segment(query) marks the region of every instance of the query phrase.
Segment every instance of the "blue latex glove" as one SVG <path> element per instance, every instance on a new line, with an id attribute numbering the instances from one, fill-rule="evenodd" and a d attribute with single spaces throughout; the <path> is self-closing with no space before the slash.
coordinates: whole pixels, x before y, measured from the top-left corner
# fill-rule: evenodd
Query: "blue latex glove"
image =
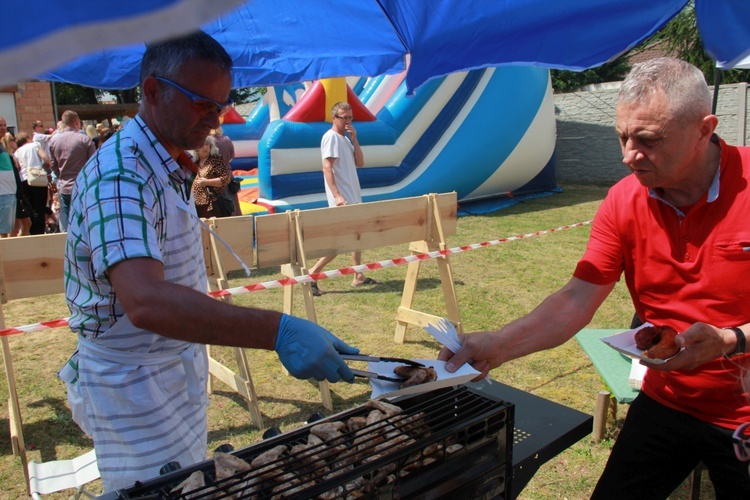
<path id="1" fill-rule="evenodd" d="M 279 327 L 275 349 L 279 358 L 286 369 L 294 376 L 301 379 L 313 378 L 319 381 L 326 379 L 331 382 L 337 382 L 341 379 L 348 382 L 353 382 L 354 376 L 350 369 L 337 353 L 350 354 L 359 354 L 359 349 L 348 345 L 320 326 L 310 321 L 283 313 Z"/>

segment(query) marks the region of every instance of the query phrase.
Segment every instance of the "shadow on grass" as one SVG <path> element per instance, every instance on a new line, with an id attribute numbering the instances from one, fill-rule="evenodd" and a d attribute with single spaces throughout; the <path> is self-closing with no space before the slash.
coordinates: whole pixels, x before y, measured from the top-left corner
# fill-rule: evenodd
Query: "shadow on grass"
<path id="1" fill-rule="evenodd" d="M 587 370 L 593 367 L 593 363 L 588 363 L 563 373 L 560 373 L 553 377 L 535 386 L 530 387 L 526 390 L 531 393 L 542 388 L 546 386 L 567 378 L 568 377 L 584 370 Z"/>
<path id="2" fill-rule="evenodd" d="M 325 284 L 326 280 L 323 280 L 318 283 L 323 292 L 323 296 L 354 293 L 374 293 L 403 292 L 404 280 L 381 280 L 377 284 L 357 286 L 349 286 L 344 289 L 326 289 Z M 434 289 L 438 289 L 442 286 L 440 279 L 433 278 L 418 279 L 416 290 L 421 291 Z M 465 282 L 461 280 L 454 280 L 455 286 L 464 286 Z"/>
<path id="3" fill-rule="evenodd" d="M 80 448 L 93 448 L 93 441 L 87 437 L 73 420 L 66 400 L 59 398 L 45 398 L 27 405 L 31 408 L 48 408 L 54 413 L 55 417 L 44 420 L 23 423 L 23 435 L 27 452 L 39 452 L 42 462 L 58 460 L 57 448 L 62 445 Z M 3 432 L 0 438 L 0 448 L 5 456 L 12 453 L 9 435 Z M 8 419 L 1 419 L 0 428 L 9 429 Z"/>
<path id="4" fill-rule="evenodd" d="M 258 429 L 251 421 L 248 414 L 247 425 L 231 426 L 218 430 L 211 430 L 208 434 L 208 441 L 223 441 L 239 434 L 263 431 L 271 427 L 277 427 L 289 422 L 301 423 L 309 420 L 312 415 L 318 412 L 328 416 L 353 408 L 364 403 L 369 400 L 369 395 L 365 394 L 344 398 L 331 389 L 331 395 L 333 406 L 333 411 L 324 410 L 320 401 L 315 402 L 289 399 L 281 397 L 263 396 L 262 402 L 266 404 L 282 404 L 295 406 L 296 410 L 285 414 L 283 419 L 272 418 L 262 413 L 264 428 Z M 240 407 L 246 408 L 246 402 L 239 394 L 228 391 L 214 391 L 213 395 L 218 395 L 232 401 Z"/>
<path id="5" fill-rule="evenodd" d="M 611 185 L 605 185 L 587 184 L 587 185 L 567 183 L 560 185 L 562 192 L 543 197 L 534 198 L 527 200 L 519 200 L 515 205 L 495 211 L 490 213 L 474 215 L 472 216 L 493 219 L 506 216 L 538 212 L 553 208 L 568 207 L 602 200 L 606 194 Z"/>
<path id="6" fill-rule="evenodd" d="M 93 448 L 93 441 L 87 437 L 73 420 L 65 400 L 58 398 L 46 398 L 35 402 L 28 406 L 39 408 L 47 407 L 57 416 L 31 423 L 23 423 L 23 434 L 27 452 L 39 452 L 41 462 L 58 460 L 57 450 L 60 445 L 86 449 Z M 270 404 L 285 404 L 294 406 L 297 410 L 284 415 L 283 419 L 275 419 L 263 414 L 264 428 L 259 430 L 251 421 L 248 412 L 247 425 L 229 426 L 223 429 L 208 431 L 208 441 L 224 441 L 239 433 L 248 433 L 259 431 L 289 422 L 306 422 L 315 412 L 320 412 L 328 416 L 354 407 L 366 402 L 369 398 L 367 394 L 343 398 L 332 389 L 331 394 L 334 410 L 330 412 L 322 408 L 322 403 L 265 396 L 262 402 Z M 246 402 L 238 393 L 227 391 L 214 391 L 213 395 L 218 395 L 232 401 L 241 408 L 246 408 Z M 3 431 L 0 435 L 0 447 L 3 451 L 0 455 L 10 456 L 12 452 L 9 433 Z M 9 429 L 9 419 L 0 419 L 0 428 Z"/>

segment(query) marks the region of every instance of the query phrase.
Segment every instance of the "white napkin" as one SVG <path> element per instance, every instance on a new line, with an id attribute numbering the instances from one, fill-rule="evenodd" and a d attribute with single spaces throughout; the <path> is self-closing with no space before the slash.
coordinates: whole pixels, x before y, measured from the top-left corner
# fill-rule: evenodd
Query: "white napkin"
<path id="1" fill-rule="evenodd" d="M 429 324 L 424 327 L 424 330 L 431 334 L 437 341 L 450 350 L 455 353 L 460 349 L 461 345 L 456 329 L 448 319 L 441 317 L 436 325 Z"/>
<path id="2" fill-rule="evenodd" d="M 440 318 L 436 324 L 429 324 L 424 327 L 424 330 L 431 334 L 436 340 L 455 354 L 462 346 L 461 340 L 459 339 L 458 334 L 452 322 L 446 318 Z M 488 384 L 492 384 L 491 380 L 488 377 L 483 380 Z M 469 360 L 464 366 L 468 366 L 473 360 Z M 455 373 L 458 373 L 464 367 L 462 367 Z"/>

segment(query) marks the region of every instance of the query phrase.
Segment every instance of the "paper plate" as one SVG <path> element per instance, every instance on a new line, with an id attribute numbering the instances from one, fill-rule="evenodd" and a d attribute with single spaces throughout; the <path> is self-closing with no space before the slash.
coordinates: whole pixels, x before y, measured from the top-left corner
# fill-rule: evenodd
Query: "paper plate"
<path id="1" fill-rule="evenodd" d="M 643 355 L 643 351 L 637 348 L 634 337 L 636 332 L 642 328 L 653 326 L 651 323 L 646 323 L 637 328 L 625 331 L 609 337 L 601 338 L 602 341 L 614 349 L 633 358 L 643 360 L 653 364 L 662 364 L 672 357 L 666 360 L 651 358 Z"/>
<path id="2" fill-rule="evenodd" d="M 431 366 L 435 369 L 438 378 L 434 381 L 401 389 L 399 383 L 374 379 L 370 379 L 373 390 L 371 398 L 389 398 L 426 392 L 438 389 L 467 383 L 481 374 L 469 364 L 465 364 L 452 374 L 445 370 L 445 362 L 433 359 L 429 360 L 422 359 L 415 360 L 427 366 Z M 394 369 L 403 364 L 395 362 L 370 362 L 367 370 L 386 376 L 395 376 Z"/>

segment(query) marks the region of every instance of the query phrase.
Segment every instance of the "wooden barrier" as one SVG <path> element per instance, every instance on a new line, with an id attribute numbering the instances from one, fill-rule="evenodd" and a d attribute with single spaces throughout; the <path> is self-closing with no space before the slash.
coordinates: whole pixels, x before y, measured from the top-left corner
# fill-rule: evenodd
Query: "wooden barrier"
<path id="1" fill-rule="evenodd" d="M 457 215 L 456 192 L 451 198 L 446 195 L 428 195 L 425 210 L 426 215 L 419 241 L 412 240 L 410 247 L 411 254 L 416 254 L 448 249 L 445 237 L 456 233 Z M 401 302 L 396 317 L 397 324 L 393 340 L 397 343 L 403 343 L 405 338 L 406 330 L 409 324 L 415 325 L 421 328 L 430 323 L 436 323 L 440 318 L 434 315 L 414 310 L 413 305 L 419 273 L 423 262 L 418 260 L 409 264 Z M 436 259 L 439 271 L 447 314 L 447 319 L 453 323 L 458 333 L 462 333 L 463 329 L 449 256 L 445 255 Z"/>
<path id="2" fill-rule="evenodd" d="M 206 222 L 214 233 L 203 230 L 204 260 L 205 260 L 209 290 L 214 291 L 228 288 L 227 273 L 234 270 L 243 269 L 242 265 L 217 237 L 222 239 L 248 267 L 252 267 L 254 258 L 253 245 L 253 217 L 212 218 Z M 213 393 L 215 386 L 215 379 L 219 379 L 245 399 L 253 422 L 259 428 L 263 428 L 263 421 L 245 350 L 237 347 L 233 348 L 238 367 L 238 373 L 233 372 L 211 356 L 211 346 L 207 346 L 209 365 L 209 375 L 208 392 Z M 220 299 L 232 303 L 232 296 Z"/>
<path id="3" fill-rule="evenodd" d="M 457 196 L 455 192 L 345 206 L 293 212 L 256 217 L 256 230 L 258 267 L 282 266 L 281 273 L 288 277 L 307 274 L 306 261 L 329 255 L 348 253 L 386 246 L 409 243 L 412 254 L 447 248 L 445 237 L 456 233 L 457 217 Z M 394 340 L 400 343 L 404 341 L 406 328 L 410 324 L 423 326 L 439 317 L 412 309 L 421 261 L 409 264 L 400 307 L 396 315 L 397 325 Z M 462 324 L 448 255 L 437 259 L 448 317 L 461 333 Z M 308 319 L 316 320 L 310 284 L 302 284 L 303 298 Z M 293 304 L 293 286 L 286 286 L 284 292 L 284 311 L 290 314 Z"/>
<path id="4" fill-rule="evenodd" d="M 7 328 L 2 306 L 11 300 L 64 293 L 63 273 L 66 233 L 59 233 L 52 235 L 43 235 L 0 239 L 0 319 L 0 329 Z M 24 472 L 27 488 L 30 495 L 28 467 L 23 434 L 22 419 L 9 342 L 7 336 L 1 337 L 5 373 L 8 386 L 8 400 L 11 444 L 14 456 L 20 457 Z"/>

